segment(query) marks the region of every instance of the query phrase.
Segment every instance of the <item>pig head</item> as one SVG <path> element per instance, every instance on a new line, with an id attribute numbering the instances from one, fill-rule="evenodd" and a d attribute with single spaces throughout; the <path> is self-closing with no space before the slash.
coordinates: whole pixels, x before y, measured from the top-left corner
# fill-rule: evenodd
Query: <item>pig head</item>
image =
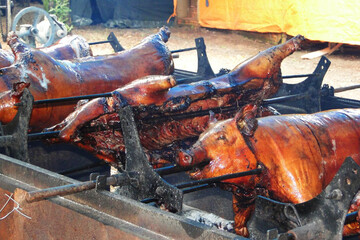
<path id="1" fill-rule="evenodd" d="M 233 206 L 235 214 L 235 229 L 239 234 L 247 236 L 246 222 L 254 207 L 252 203 L 256 196 L 260 194 L 283 202 L 300 203 L 310 200 L 320 193 L 331 180 L 338 170 L 346 157 L 351 156 L 356 162 L 360 163 L 360 157 L 358 152 L 360 148 L 360 131 L 358 127 L 360 122 L 360 110 L 342 110 L 325 112 L 309 115 L 293 115 L 273 116 L 255 119 L 256 107 L 246 106 L 232 119 L 221 121 L 213 125 L 199 137 L 198 141 L 189 150 L 183 150 L 179 153 L 177 161 L 179 165 L 184 166 L 196 165 L 202 162 L 210 161 L 206 166 L 191 173 L 191 177 L 198 179 L 214 177 L 261 168 L 263 172 L 258 175 L 239 178 L 223 181 L 224 186 L 233 192 Z"/>

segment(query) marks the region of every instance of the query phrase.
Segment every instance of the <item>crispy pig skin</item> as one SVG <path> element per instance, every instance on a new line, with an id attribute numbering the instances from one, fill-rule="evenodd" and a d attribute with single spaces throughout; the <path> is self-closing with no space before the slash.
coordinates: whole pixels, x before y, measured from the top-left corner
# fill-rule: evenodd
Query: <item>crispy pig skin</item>
<path id="1" fill-rule="evenodd" d="M 2 49 L 0 49 L 0 68 L 8 67 L 9 66 L 14 62 L 15 58 L 13 54 L 12 53 L 12 52 Z"/>
<path id="2" fill-rule="evenodd" d="M 92 56 L 92 52 L 90 46 L 83 37 L 76 35 L 68 35 L 58 41 L 52 45 L 48 47 L 40 48 L 39 49 L 55 59 L 62 60 L 66 60 L 85 57 Z M 4 49 L 0 49 L 0 68 L 7 67 L 14 63 L 15 57 L 13 53 Z M 14 32 L 10 32 L 8 36 L 12 39 Z"/>
<path id="3" fill-rule="evenodd" d="M 352 157 L 359 165 L 360 161 L 360 127 L 360 109 L 352 109 L 336 110 L 304 115 L 293 115 L 271 116 L 257 119 L 255 124 L 254 114 L 256 107 L 246 106 L 234 118 L 219 122 L 208 129 L 200 136 L 198 141 L 189 149 L 180 151 L 178 160 L 178 164 L 184 166 L 196 165 L 204 161 L 211 161 L 203 169 L 192 172 L 191 176 L 195 179 L 209 178 L 233 173 L 246 171 L 262 167 L 263 172 L 259 175 L 226 180 L 225 183 L 230 185 L 234 195 L 235 227 L 238 234 L 244 234 L 247 220 L 251 212 L 248 208 L 252 208 L 251 199 L 255 199 L 255 192 L 263 191 L 264 195 L 283 202 L 300 203 L 310 200 L 319 194 L 330 182 L 342 164 L 346 157 Z"/>
<path id="4" fill-rule="evenodd" d="M 0 92 L 6 92 L 10 96 L 15 90 L 12 86 L 18 82 L 23 82 L 30 83 L 29 89 L 35 100 L 58 98 L 99 93 L 105 93 L 131 82 L 136 79 L 149 75 L 160 74 L 167 75 L 172 73 L 174 68 L 171 54 L 165 44 L 170 36 L 169 30 L 164 27 L 157 33 L 146 38 L 138 45 L 128 50 L 113 54 L 104 56 L 89 57 L 71 60 L 56 60 L 40 50 L 30 49 L 25 45 L 19 41 L 15 35 L 9 38 L 8 42 L 15 56 L 15 63 L 9 67 L 0 69 Z M 67 115 L 73 111 L 75 105 L 67 104 L 65 105 L 51 105 L 34 108 L 30 123 L 31 130 L 40 130 L 62 121 Z M 4 99 L 8 98 L 0 98 L 0 104 L 1 107 L 0 118 L 1 123 L 6 124 L 8 119 L 12 119 L 15 106 Z"/>
<path id="5" fill-rule="evenodd" d="M 62 122 L 47 130 L 61 130 L 60 137 L 63 141 L 75 143 L 89 150 L 93 148 L 92 152 L 102 159 L 108 162 L 115 162 L 119 152 L 124 151 L 124 147 L 121 132 L 112 129 L 109 125 L 119 120 L 114 113 L 121 106 L 127 104 L 138 107 L 137 117 L 139 121 L 138 127 L 140 139 L 144 148 L 148 150 L 157 150 L 176 142 L 191 137 L 197 137 L 209 126 L 209 115 L 198 117 L 192 117 L 179 120 L 175 120 L 170 117 L 167 121 L 159 123 L 148 123 L 140 121 L 147 117 L 166 116 L 174 112 L 180 113 L 187 113 L 234 105 L 241 106 L 250 102 L 260 103 L 264 99 L 276 93 L 282 82 L 280 67 L 281 61 L 299 48 L 301 43 L 305 39 L 301 36 L 297 36 L 285 43 L 268 49 L 238 65 L 228 74 L 209 80 L 205 80 L 190 84 L 177 84 L 173 77 L 157 76 L 140 79 L 124 87 L 118 89 L 113 92 L 113 97 L 95 99 L 81 106 L 77 109 Z M 85 125 L 93 127 L 107 128 L 103 132 L 85 133 L 80 128 Z M 216 114 L 216 118 L 221 119 L 232 117 L 231 112 L 230 113 Z"/>

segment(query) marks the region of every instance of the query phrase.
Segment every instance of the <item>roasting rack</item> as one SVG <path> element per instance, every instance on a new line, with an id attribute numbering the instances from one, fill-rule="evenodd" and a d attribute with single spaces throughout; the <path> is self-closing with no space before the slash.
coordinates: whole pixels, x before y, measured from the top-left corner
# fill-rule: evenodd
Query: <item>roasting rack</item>
<path id="1" fill-rule="evenodd" d="M 116 36 L 113 32 L 110 32 L 110 33 L 107 38 L 107 40 L 94 42 L 89 43 L 90 47 L 92 45 L 96 45 L 108 43 L 110 44 L 114 51 L 115 52 L 119 52 L 125 50 L 119 42 Z"/>
<path id="2" fill-rule="evenodd" d="M 8 157 L 0 154 L 0 173 L 1 183 L 0 187 L 10 192 L 19 187 L 31 193 L 24 194 L 29 202 L 46 198 L 55 203 L 94 219 L 100 219 L 105 224 L 116 228 L 133 236 L 144 238 L 197 238 L 244 239 L 226 231 L 221 231 L 188 219 L 180 215 L 162 211 L 152 206 L 156 204 L 177 213 L 186 212 L 183 203 L 186 196 L 204 189 L 213 189 L 221 180 L 254 174 L 258 174 L 260 170 L 199 181 L 192 181 L 169 184 L 172 175 L 178 180 L 184 181 L 183 169 L 173 166 L 152 170 L 145 158 L 137 134 L 132 108 L 127 106 L 119 110 L 124 137 L 126 149 L 132 149 L 127 151 L 126 156 L 127 160 L 125 170 L 115 175 L 107 176 L 109 169 L 104 170 L 105 174 L 91 174 L 90 181 L 81 182 L 35 166 L 33 161 L 35 153 L 38 160 L 36 165 L 50 168 L 48 156 L 39 156 L 38 152 L 29 154 L 32 150 L 31 146 L 35 140 L 57 136 L 58 132 L 44 133 L 28 133 L 28 124 L 32 108 L 47 104 L 74 101 L 97 97 L 110 96 L 110 93 L 65 98 L 34 101 L 29 91 L 25 90 L 20 103 L 18 113 L 12 122 L 0 128 L 3 134 L 0 138 L 0 144 Z M 345 221 L 344 207 L 338 209 L 343 213 L 339 215 L 316 215 L 302 211 L 310 206 L 320 212 L 327 211 L 332 202 L 325 206 L 322 201 L 327 201 L 330 192 L 336 189 L 342 189 L 342 194 L 348 196 L 341 201 L 346 205 L 359 187 L 357 181 L 348 175 L 349 169 L 358 172 L 357 168 L 349 160 L 343 164 L 347 170 L 339 171 L 340 178 L 349 177 L 352 186 L 340 186 L 333 182 L 324 191 L 324 195 L 308 205 L 300 206 L 291 206 L 260 198 L 256 207 L 257 217 L 253 222 L 252 235 L 261 239 L 275 239 L 280 238 L 287 239 L 313 229 L 313 223 L 320 223 L 324 224 L 331 220 L 339 224 L 333 227 L 333 231 L 338 231 Z M 272 106 L 282 113 L 309 113 L 323 110 L 323 104 L 335 99 L 337 103 L 350 104 L 345 107 L 356 107 L 360 102 L 334 97 L 332 88 L 327 86 L 321 87 L 323 78 L 330 65 L 330 61 L 323 56 L 312 74 L 287 76 L 283 78 L 307 77 L 304 81 L 297 84 L 284 84 L 274 98 L 265 100 L 263 104 Z M 198 40 L 196 48 L 190 48 L 185 50 L 197 50 L 198 62 L 209 66 L 199 66 L 197 72 L 175 70 L 175 74 L 182 83 L 187 83 L 216 76 L 212 71 L 206 56 L 205 45 Z M 295 223 L 290 226 L 282 224 L 286 219 L 282 214 L 279 222 L 267 222 L 269 215 L 264 219 L 262 212 L 267 211 L 270 207 L 274 215 L 283 212 L 285 208 L 294 211 L 286 216 Z M 94 162 L 90 161 L 90 165 L 57 170 L 63 174 L 86 170 L 87 176 L 93 169 Z M 108 189 L 109 185 L 118 185 L 122 195 L 117 195 L 103 190 Z M 67 158 L 72 159 L 80 159 L 84 153 L 69 152 Z M 237 111 L 237 106 L 228 108 L 213 109 L 214 112 L 225 111 Z M 66 165 L 63 158 L 66 154 L 51 160 L 55 162 L 61 162 L 55 168 L 61 165 Z M 66 195 L 72 193 L 65 198 L 48 198 L 52 196 Z M 208 111 L 198 112 L 196 116 L 208 114 Z M 190 117 L 176 114 L 172 118 Z M 88 190 L 93 188 L 97 190 L 82 192 L 78 190 Z M 326 232 L 327 236 L 336 236 L 331 232 Z M 99 160 L 94 160 L 97 168 Z M 163 121 L 159 118 L 151 121 Z M 330 109 L 332 105 L 324 105 Z"/>

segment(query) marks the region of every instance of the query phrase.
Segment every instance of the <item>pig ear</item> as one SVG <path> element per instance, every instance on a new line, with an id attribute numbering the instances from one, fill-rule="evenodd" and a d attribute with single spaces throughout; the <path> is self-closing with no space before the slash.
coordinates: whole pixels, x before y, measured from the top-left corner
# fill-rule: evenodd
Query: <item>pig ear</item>
<path id="1" fill-rule="evenodd" d="M 242 134 L 246 136 L 253 136 L 254 133 L 257 128 L 258 124 L 256 117 L 258 110 L 257 106 L 255 105 L 250 104 L 245 106 L 236 114 L 235 119 L 237 127 Z"/>
<path id="2" fill-rule="evenodd" d="M 216 119 L 215 114 L 214 112 L 210 110 L 209 113 L 209 126 L 213 125 L 219 120 Z"/>

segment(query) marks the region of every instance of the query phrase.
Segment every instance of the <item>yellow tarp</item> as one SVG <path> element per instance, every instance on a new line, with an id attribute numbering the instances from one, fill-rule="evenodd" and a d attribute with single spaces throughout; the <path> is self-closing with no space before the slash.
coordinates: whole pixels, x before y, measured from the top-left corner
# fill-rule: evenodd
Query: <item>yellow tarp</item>
<path id="1" fill-rule="evenodd" d="M 293 36 L 299 34 L 304 35 L 307 39 L 331 42 L 353 44 L 360 45 L 360 0 L 198 0 L 198 15 L 200 25 L 204 27 L 261 32 L 286 33 Z"/>

